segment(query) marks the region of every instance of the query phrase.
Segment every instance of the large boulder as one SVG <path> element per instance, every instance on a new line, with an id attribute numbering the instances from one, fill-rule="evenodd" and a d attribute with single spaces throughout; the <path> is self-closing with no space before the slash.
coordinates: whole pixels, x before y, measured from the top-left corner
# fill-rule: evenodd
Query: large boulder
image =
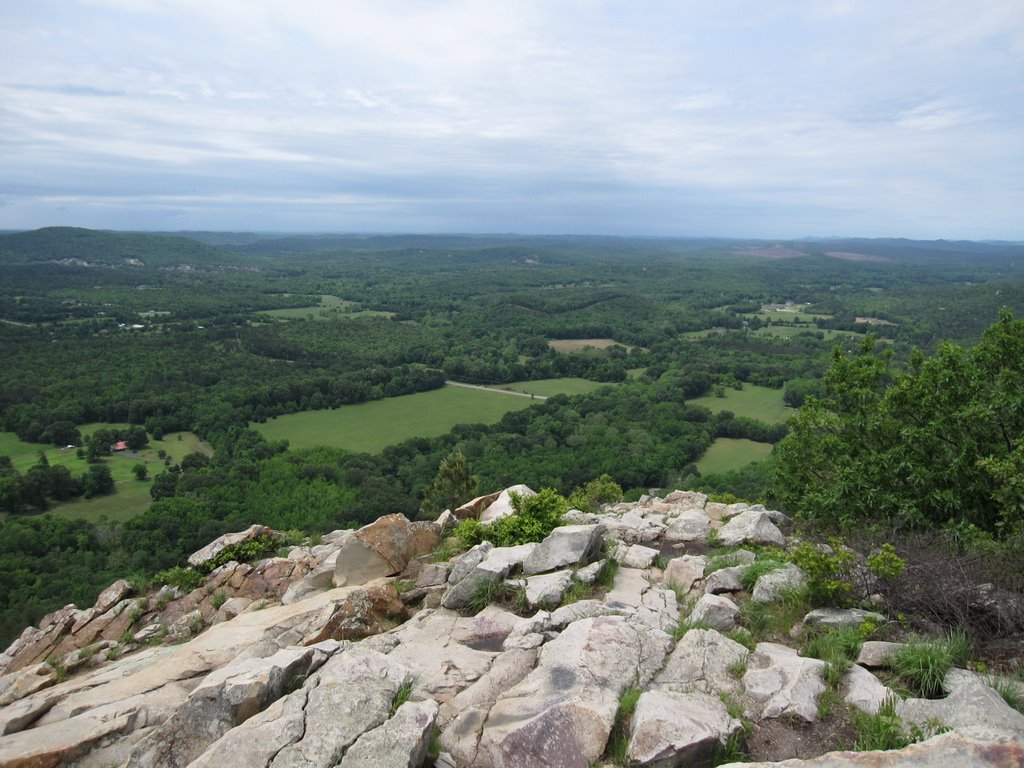
<path id="1" fill-rule="evenodd" d="M 765 603 L 774 602 L 782 598 L 787 591 L 803 589 L 806 584 L 806 576 L 801 568 L 791 563 L 787 563 L 780 568 L 761 575 L 756 581 L 751 598 L 754 602 Z"/>
<path id="2" fill-rule="evenodd" d="M 682 637 L 653 681 L 653 687 L 660 690 L 680 692 L 698 691 L 715 695 L 722 693 L 739 693 L 741 683 L 734 673 L 741 667 L 748 656 L 748 649 L 714 630 L 691 629 Z"/>
<path id="3" fill-rule="evenodd" d="M 219 537 L 209 544 L 189 556 L 188 560 L 189 566 L 196 567 L 204 565 L 221 553 L 224 549 L 247 541 L 259 539 L 270 539 L 282 541 L 287 540 L 285 535 L 266 526 L 255 524 L 243 531 L 225 534 Z"/>
<path id="4" fill-rule="evenodd" d="M 719 697 L 703 693 L 676 693 L 661 691 L 647 691 L 640 696 L 632 719 L 627 748 L 627 757 L 630 764 L 643 768 L 669 768 L 673 766 L 710 765 L 717 753 L 725 744 L 731 735 L 742 729 L 742 723 L 730 716 L 725 705 Z"/>
<path id="5" fill-rule="evenodd" d="M 707 565 L 707 558 L 703 556 L 682 555 L 669 561 L 662 575 L 662 580 L 665 584 L 678 589 L 685 593 L 690 591 L 695 583 L 704 578 L 705 569 Z"/>
<path id="6" fill-rule="evenodd" d="M 440 543 L 439 529 L 435 524 L 420 522 L 412 523 L 400 513 L 384 516 L 357 531 L 337 537 L 336 544 L 340 547 L 335 562 L 334 586 L 356 586 L 380 577 L 396 575 L 404 570 L 413 556 L 435 549 Z"/>
<path id="7" fill-rule="evenodd" d="M 705 594 L 698 600 L 690 614 L 689 621 L 695 624 L 704 624 L 713 629 L 723 632 L 730 631 L 735 628 L 739 609 L 733 601 L 721 595 Z"/>
<path id="8" fill-rule="evenodd" d="M 947 673 L 943 687 L 949 694 L 943 699 L 908 699 L 898 702 L 896 714 L 906 722 L 925 728 L 931 723 L 938 722 L 950 728 L 957 729 L 979 724 L 1017 732 L 1024 741 L 1024 715 L 1009 706 L 1000 695 L 975 674 L 968 671 L 953 668 Z"/>
<path id="9" fill-rule="evenodd" d="M 564 567 L 583 563 L 598 551 L 601 545 L 604 527 L 598 524 L 564 526 L 554 529 L 526 559 L 523 564 L 524 574 L 534 574 L 549 571 Z"/>
<path id="10" fill-rule="evenodd" d="M 843 693 L 844 701 L 869 714 L 876 714 L 889 697 L 895 696 L 893 690 L 884 685 L 876 676 L 861 666 L 854 664 L 849 667 L 843 677 Z"/>
<path id="11" fill-rule="evenodd" d="M 373 729 L 365 732 L 346 752 L 339 768 L 420 768 L 424 763 L 438 712 L 438 705 L 432 700 L 415 702 L 409 701 L 401 705 L 390 719 Z"/>
<path id="12" fill-rule="evenodd" d="M 537 493 L 525 485 L 515 485 L 501 491 L 495 500 L 480 511 L 478 518 L 482 524 L 487 525 L 503 517 L 513 514 L 512 493 L 528 499 Z"/>
<path id="13" fill-rule="evenodd" d="M 817 699 L 826 690 L 823 677 L 825 662 L 799 656 L 796 651 L 786 646 L 774 643 L 759 643 L 747 659 L 748 667 L 742 681 L 750 698 L 760 705 L 760 717 L 771 719 L 785 716 L 793 716 L 809 723 L 817 720 Z"/>
<path id="14" fill-rule="evenodd" d="M 544 646 L 537 667 L 520 683 L 504 693 L 490 710 L 479 741 L 477 764 L 501 768 L 532 766 L 536 768 L 584 768 L 598 760 L 605 748 L 622 692 L 631 685 L 643 685 L 642 678 L 660 666 L 669 645 L 668 637 L 663 633 L 635 628 L 623 617 L 610 616 L 581 620 L 569 625 L 559 636 Z"/>
<path id="15" fill-rule="evenodd" d="M 749 543 L 761 545 L 769 545 L 781 547 L 785 546 L 785 537 L 772 520 L 771 516 L 766 512 L 753 509 L 747 509 L 734 517 L 718 530 L 718 543 L 724 546 L 738 546 L 744 543 Z"/>

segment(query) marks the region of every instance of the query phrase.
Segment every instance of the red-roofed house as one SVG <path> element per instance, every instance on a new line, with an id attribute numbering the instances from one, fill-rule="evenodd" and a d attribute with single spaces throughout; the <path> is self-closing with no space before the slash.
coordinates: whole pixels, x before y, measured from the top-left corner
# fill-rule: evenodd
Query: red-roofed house
<path id="1" fill-rule="evenodd" d="M 113 451 L 118 452 L 122 451 L 126 451 L 128 447 L 126 441 L 117 441 L 112 448 Z"/>

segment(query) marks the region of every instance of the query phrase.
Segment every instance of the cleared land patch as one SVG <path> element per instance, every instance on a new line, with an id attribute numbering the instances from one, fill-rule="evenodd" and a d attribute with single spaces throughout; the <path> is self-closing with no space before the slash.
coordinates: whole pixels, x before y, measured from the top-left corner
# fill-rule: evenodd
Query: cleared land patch
<path id="1" fill-rule="evenodd" d="M 715 412 L 726 410 L 731 411 L 738 416 L 753 418 L 769 423 L 781 423 L 797 412 L 783 404 L 783 390 L 747 384 L 740 390 L 725 388 L 725 397 L 705 396 L 691 400 L 690 403 L 706 407 Z"/>
<path id="2" fill-rule="evenodd" d="M 494 385 L 494 388 L 526 393 L 548 397 L 563 394 L 570 395 L 587 393 L 607 384 L 576 377 L 559 378 L 525 381 Z"/>
<path id="3" fill-rule="evenodd" d="M 340 318 L 369 317 L 375 316 L 386 317 L 393 317 L 395 313 L 386 311 L 368 310 L 353 310 L 358 305 L 354 302 L 331 295 L 322 295 L 320 305 L 311 306 L 268 310 L 260 310 L 258 314 L 285 320 L 300 319 L 326 320 Z"/>
<path id="4" fill-rule="evenodd" d="M 440 389 L 341 407 L 333 410 L 308 411 L 281 416 L 253 426 L 269 440 L 287 439 L 294 450 L 323 445 L 359 452 L 378 452 L 385 447 L 413 437 L 430 437 L 444 434 L 458 423 L 494 423 L 506 412 L 531 406 L 531 399 L 480 390 L 448 386 Z"/>
<path id="5" fill-rule="evenodd" d="M 702 475 L 725 472 L 741 468 L 753 462 L 759 461 L 770 454 L 773 446 L 769 443 L 758 442 L 745 439 L 723 438 L 718 438 L 709 447 L 705 453 L 696 463 L 698 469 Z"/>
<path id="6" fill-rule="evenodd" d="M 607 338 L 597 338 L 595 339 L 553 339 L 548 341 L 548 346 L 553 349 L 560 352 L 571 352 L 580 351 L 588 348 L 599 349 L 605 349 L 617 345 L 629 350 L 633 347 L 623 344 L 613 339 Z"/>
<path id="7" fill-rule="evenodd" d="M 789 338 L 802 333 L 821 333 L 825 339 L 833 339 L 842 337 L 855 338 L 859 338 L 863 335 L 853 331 L 826 329 L 820 329 L 815 326 L 807 325 L 803 326 L 797 325 L 790 326 L 778 325 L 773 325 L 754 330 L 754 334 L 760 336 L 776 336 Z"/>

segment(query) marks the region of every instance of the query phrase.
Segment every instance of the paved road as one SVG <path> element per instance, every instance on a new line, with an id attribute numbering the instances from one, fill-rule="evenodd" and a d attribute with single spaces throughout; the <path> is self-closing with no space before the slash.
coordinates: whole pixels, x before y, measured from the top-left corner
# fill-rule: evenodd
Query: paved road
<path id="1" fill-rule="evenodd" d="M 499 388 L 480 385 L 476 385 L 448 380 L 445 381 L 447 385 L 480 390 L 509 395 L 524 397 L 537 400 L 546 400 L 548 396 L 534 395 L 527 393 L 508 390 Z"/>

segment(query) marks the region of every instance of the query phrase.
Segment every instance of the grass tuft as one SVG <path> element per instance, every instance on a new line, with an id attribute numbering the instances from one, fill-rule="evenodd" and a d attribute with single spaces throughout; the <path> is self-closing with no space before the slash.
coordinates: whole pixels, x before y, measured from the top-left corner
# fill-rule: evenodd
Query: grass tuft
<path id="1" fill-rule="evenodd" d="M 625 690 L 620 698 L 613 726 L 609 738 L 606 750 L 606 756 L 614 764 L 620 766 L 627 766 L 627 754 L 630 720 L 636 708 L 641 692 L 640 688 L 630 687 Z"/>
<path id="2" fill-rule="evenodd" d="M 943 638 L 928 640 L 913 636 L 890 656 L 890 667 L 900 682 L 906 686 L 913 694 L 927 698 L 937 698 L 942 696 L 944 680 L 949 669 L 955 665 L 965 666 L 970 657 L 970 643 L 962 633 L 955 633 Z"/>
<path id="3" fill-rule="evenodd" d="M 400 707 L 410 699 L 413 687 L 413 682 L 410 679 L 402 684 L 392 699 L 390 712 L 392 717 Z"/>

